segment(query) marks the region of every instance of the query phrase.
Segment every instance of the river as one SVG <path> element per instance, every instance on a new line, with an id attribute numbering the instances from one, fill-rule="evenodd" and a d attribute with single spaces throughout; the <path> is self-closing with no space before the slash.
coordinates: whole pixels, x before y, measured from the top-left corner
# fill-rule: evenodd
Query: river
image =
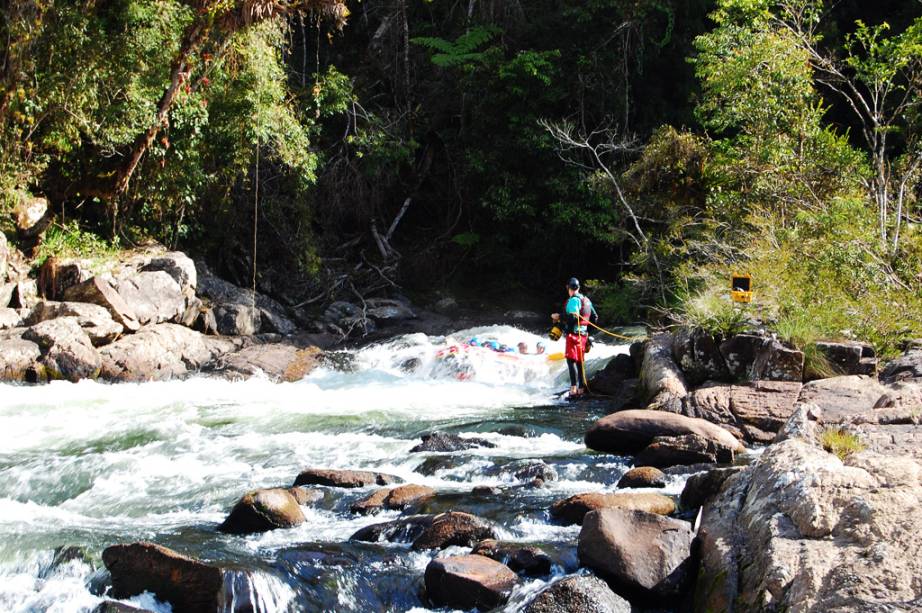
<path id="1" fill-rule="evenodd" d="M 288 485 L 306 467 L 374 469 L 437 489 L 438 495 L 424 510 L 432 512 L 452 509 L 473 512 L 499 524 L 501 539 L 539 545 L 555 559 L 554 575 L 575 571 L 578 528 L 550 523 L 546 512 L 553 500 L 584 491 L 612 491 L 630 459 L 587 452 L 581 440 L 589 423 L 606 413 L 604 402 L 567 403 L 554 395 L 567 386 L 564 362 L 538 357 L 502 359 L 483 350 L 444 360 L 436 356 L 448 339 L 414 334 L 346 353 L 296 383 L 277 384 L 258 378 L 238 383 L 202 377 L 184 381 L 116 385 L 56 382 L 42 387 L 0 385 L 0 611 L 91 611 L 101 600 L 109 578 L 99 558 L 107 545 L 147 539 L 198 558 L 230 564 L 240 569 L 235 590 L 249 593 L 260 611 L 425 611 L 421 593 L 423 571 L 436 552 L 411 552 L 407 545 L 352 543 L 347 538 L 360 527 L 399 516 L 395 511 L 368 517 L 350 514 L 349 505 L 372 490 L 327 490 L 323 499 L 305 510 L 306 522 L 298 528 L 248 536 L 228 536 L 215 531 L 235 501 L 250 488 Z M 408 453 L 422 434 L 435 429 L 487 439 L 497 446 L 452 453 Z M 506 325 L 456 332 L 454 339 L 493 338 L 513 346 L 523 340 L 532 348 L 541 338 Z M 513 475 L 528 462 L 545 461 L 559 476 L 542 488 L 529 488 Z M 525 581 L 505 608 L 515 611 L 546 583 L 545 579 Z M 597 343 L 589 357 L 590 371 L 627 347 Z M 161 613 L 171 608 L 146 594 L 126 601 Z M 54 560 L 56 549 L 67 546 L 81 550 L 68 561 Z M 498 486 L 498 495 L 472 495 L 476 485 Z M 675 477 L 664 493 L 678 494 L 683 481 Z M 560 344 L 548 343 L 548 354 L 563 350 Z"/>

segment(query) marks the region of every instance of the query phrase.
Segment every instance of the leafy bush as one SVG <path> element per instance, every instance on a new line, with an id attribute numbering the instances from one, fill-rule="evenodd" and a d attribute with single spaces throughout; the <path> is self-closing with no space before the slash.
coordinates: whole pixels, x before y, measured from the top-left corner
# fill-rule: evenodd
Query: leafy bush
<path id="1" fill-rule="evenodd" d="M 48 257 L 65 258 L 83 258 L 103 260 L 114 256 L 118 250 L 118 241 L 110 242 L 93 233 L 82 230 L 77 221 L 71 221 L 65 224 L 54 224 L 50 226 L 36 252 L 36 265 L 41 265 Z"/>

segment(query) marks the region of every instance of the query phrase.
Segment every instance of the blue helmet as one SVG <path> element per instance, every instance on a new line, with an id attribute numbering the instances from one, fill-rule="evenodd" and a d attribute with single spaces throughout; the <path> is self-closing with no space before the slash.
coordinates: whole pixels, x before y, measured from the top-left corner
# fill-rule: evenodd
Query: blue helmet
<path id="1" fill-rule="evenodd" d="M 473 346 L 476 347 L 481 346 L 481 343 L 477 337 L 473 337 L 468 342 L 469 346 Z"/>

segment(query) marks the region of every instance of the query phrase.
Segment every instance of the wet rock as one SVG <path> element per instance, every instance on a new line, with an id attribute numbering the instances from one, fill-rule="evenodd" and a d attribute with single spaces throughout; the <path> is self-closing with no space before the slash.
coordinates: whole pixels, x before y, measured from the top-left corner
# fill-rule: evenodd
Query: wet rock
<path id="1" fill-rule="evenodd" d="M 350 540 L 366 542 L 392 542 L 411 543 L 433 524 L 434 515 L 415 515 L 363 527 L 350 536 Z"/>
<path id="2" fill-rule="evenodd" d="M 717 425 L 708 422 L 702 419 L 692 418 L 664 411 L 642 410 L 628 410 L 609 415 L 595 422 L 586 433 L 585 441 L 588 448 L 611 453 L 632 454 L 640 451 L 649 445 L 657 436 L 681 436 L 687 434 L 696 434 L 707 440 L 737 452 L 742 451 L 743 447 L 731 433 Z"/>
<path id="3" fill-rule="evenodd" d="M 101 276 L 96 276 L 86 281 L 73 286 L 64 291 L 63 295 L 64 301 L 96 304 L 106 309 L 114 320 L 120 324 L 128 331 L 136 331 L 141 327 L 134 310 L 117 291 L 115 287 L 109 279 Z"/>
<path id="4" fill-rule="evenodd" d="M 718 345 L 713 336 L 698 328 L 681 328 L 674 335 L 672 346 L 673 358 L 682 371 L 687 382 L 694 387 L 706 381 L 727 381 L 730 375 Z"/>
<path id="5" fill-rule="evenodd" d="M 41 322 L 27 329 L 22 336 L 23 340 L 32 341 L 38 345 L 42 353 L 40 361 L 49 379 L 64 379 L 74 382 L 84 379 L 95 379 L 100 371 L 102 360 L 75 317 L 63 317 L 57 319 Z"/>
<path id="6" fill-rule="evenodd" d="M 812 381 L 804 385 L 799 396 L 798 402 L 812 404 L 818 406 L 822 410 L 824 421 L 839 423 L 847 418 L 871 412 L 880 398 L 888 391 L 874 379 L 865 376 L 851 375 Z"/>
<path id="7" fill-rule="evenodd" d="M 0 381 L 9 382 L 26 382 L 33 378 L 33 371 L 41 355 L 41 351 L 37 343 L 22 338 L 23 329 L 8 330 L 6 335 L 0 334 Z"/>
<path id="8" fill-rule="evenodd" d="M 255 490 L 247 493 L 237 502 L 228 516 L 218 529 L 223 532 L 234 534 L 244 534 L 271 531 L 275 529 L 296 527 L 304 522 L 304 516 L 298 501 L 290 490 L 278 488 Z"/>
<path id="9" fill-rule="evenodd" d="M 429 487 L 411 484 L 406 484 L 395 488 L 379 490 L 364 499 L 355 503 L 351 507 L 351 512 L 365 514 L 376 513 L 384 509 L 391 510 L 403 510 L 410 506 L 414 506 L 434 496 L 436 491 Z"/>
<path id="10" fill-rule="evenodd" d="M 537 547 L 520 545 L 515 543 L 504 543 L 491 539 L 478 542 L 472 550 L 472 554 L 485 556 L 508 566 L 512 571 L 533 577 L 550 575 L 552 564 L 551 558 Z"/>
<path id="11" fill-rule="evenodd" d="M 21 327 L 23 324 L 22 318 L 17 310 L 10 308 L 1 307 L 0 310 L 0 330 L 6 330 L 12 328 Z"/>
<path id="12" fill-rule="evenodd" d="M 524 613 L 631 613 L 632 609 L 630 603 L 614 593 L 604 581 L 592 575 L 577 575 L 564 578 L 552 584 L 536 596 L 524 609 Z"/>
<path id="13" fill-rule="evenodd" d="M 455 466 L 456 460 L 453 456 L 432 456 L 426 458 L 414 471 L 426 476 L 432 476 L 441 471 L 449 469 Z"/>
<path id="14" fill-rule="evenodd" d="M 695 474 L 689 477 L 680 496 L 680 504 L 683 509 L 693 509 L 704 505 L 716 496 L 727 479 L 741 471 L 744 467 L 725 467 L 712 469 L 708 471 Z"/>
<path id="15" fill-rule="evenodd" d="M 481 540 L 495 538 L 494 526 L 489 522 L 469 513 L 451 511 L 433 516 L 432 523 L 413 541 L 412 546 L 413 550 L 433 549 L 443 549 L 452 545 L 468 547 Z"/>
<path id="16" fill-rule="evenodd" d="M 654 336 L 643 344 L 642 355 L 642 362 L 639 371 L 641 398 L 648 408 L 677 412 L 681 410 L 681 404 L 688 392 L 686 381 L 682 372 L 672 357 L 672 336 L 666 332 Z"/>
<path id="17" fill-rule="evenodd" d="M 695 535 L 691 525 L 686 522 L 642 511 L 619 509 L 605 509 L 587 514 L 579 537 L 578 552 L 580 563 L 595 571 L 617 591 L 641 600 L 661 603 L 677 599 L 688 589 L 695 575 L 695 561 L 692 555 L 692 545 Z"/>
<path id="18" fill-rule="evenodd" d="M 477 608 L 484 611 L 495 608 L 506 602 L 512 590 L 519 582 L 518 576 L 504 565 L 486 557 L 477 555 L 466 555 L 442 558 L 436 558 L 430 562 L 425 571 L 425 583 L 427 596 L 433 605 L 464 609 Z"/>
<path id="19" fill-rule="evenodd" d="M 311 485 L 317 485 L 334 487 L 351 488 L 365 487 L 373 485 L 383 486 L 401 482 L 400 478 L 389 474 L 367 471 L 308 468 L 302 471 L 295 480 L 294 486 Z"/>
<path id="20" fill-rule="evenodd" d="M 410 319 L 416 319 L 417 315 L 407 304 L 398 300 L 380 298 L 376 299 L 374 298 L 366 301 L 367 312 L 367 316 L 374 320 L 379 324 L 383 324 Z"/>
<path id="21" fill-rule="evenodd" d="M 543 482 L 556 481 L 558 477 L 556 470 L 551 466 L 543 462 L 539 462 L 528 464 L 517 468 L 513 474 L 514 478 L 520 481 L 530 481 L 535 479 L 539 479 Z"/>
<path id="22" fill-rule="evenodd" d="M 196 372 L 222 355 L 236 349 L 239 345 L 233 340 L 210 337 L 176 324 L 164 323 L 146 327 L 134 334 L 122 338 L 101 348 L 99 352 L 102 357 L 101 377 L 112 382 L 135 382 L 173 379 Z"/>
<path id="23" fill-rule="evenodd" d="M 92 344 L 97 347 L 110 343 L 123 333 L 124 327 L 113 320 L 110 313 L 104 308 L 95 304 L 71 302 L 55 302 L 42 300 L 38 302 L 31 310 L 25 321 L 26 325 L 31 326 L 46 321 L 64 317 L 72 317 L 88 336 Z"/>
<path id="24" fill-rule="evenodd" d="M 844 462 L 804 439 L 791 438 L 770 446 L 753 464 L 728 480 L 714 503 L 705 506 L 699 535 L 702 559 L 694 607 L 700 611 L 832 611 L 839 612 L 899 610 L 922 599 L 922 541 L 917 537 L 922 529 L 919 501 L 922 497 L 922 467 L 917 460 L 898 456 L 884 456 L 868 451 L 850 455 Z"/>
<path id="25" fill-rule="evenodd" d="M 464 438 L 457 435 L 437 431 L 421 435 L 422 442 L 411 449 L 410 453 L 423 452 L 451 452 L 465 450 L 479 447 L 494 448 L 496 445 L 484 439 L 472 437 L 468 438 Z"/>
<path id="26" fill-rule="evenodd" d="M 91 613 L 152 613 L 150 610 L 142 609 L 119 602 L 108 600 L 99 604 Z"/>
<path id="27" fill-rule="evenodd" d="M 798 399 L 802 386 L 801 382 L 773 381 L 752 381 L 734 385 L 713 383 L 707 384 L 690 393 L 683 409 L 684 415 L 703 419 L 722 426 L 744 440 L 763 443 L 770 442 L 774 435 L 790 416 Z"/>
<path id="28" fill-rule="evenodd" d="M 266 375 L 270 380 L 292 382 L 301 380 L 318 365 L 321 353 L 318 347 L 302 347 L 297 344 L 285 342 L 250 345 L 240 350 L 221 357 L 210 369 L 229 379 L 247 379 L 259 373 Z"/>
<path id="29" fill-rule="evenodd" d="M 621 394 L 623 390 L 623 385 L 625 381 L 637 378 L 637 371 L 629 354 L 620 354 L 615 356 L 606 364 L 604 368 L 592 377 L 589 382 L 590 389 L 595 393 L 613 396 Z"/>
<path id="30" fill-rule="evenodd" d="M 124 545 L 116 545 L 106 548 L 102 553 L 103 560 L 112 577 L 111 596 L 122 600 L 146 591 L 152 592 L 160 600 L 169 602 L 175 611 L 215 611 L 220 609 L 224 582 L 224 572 L 219 568 L 182 555 L 165 547 L 146 542 L 140 542 Z"/>
<path id="31" fill-rule="evenodd" d="M 641 510 L 647 512 L 664 515 L 672 514 L 676 509 L 674 501 L 669 497 L 661 494 L 651 493 L 618 493 L 610 494 L 594 493 L 588 493 L 578 494 L 556 502 L 550 507 L 550 515 L 565 524 L 582 524 L 587 513 L 602 509 L 617 508 L 631 510 Z"/>
<path id="32" fill-rule="evenodd" d="M 679 465 L 692 465 L 702 463 L 732 463 L 734 459 L 734 451 L 736 447 L 731 447 L 718 443 L 696 434 L 687 434 L 682 436 L 657 437 L 643 450 L 635 457 L 635 461 L 640 464 L 661 468 Z"/>
<path id="33" fill-rule="evenodd" d="M 297 487 L 288 488 L 289 494 L 290 492 L 300 506 L 305 506 L 310 505 L 323 499 L 325 495 L 320 491 L 300 486 Z"/>
<path id="34" fill-rule="evenodd" d="M 481 485 L 479 486 L 475 486 L 472 490 L 472 494 L 480 496 L 491 496 L 499 494 L 501 490 L 498 488 L 490 486 Z"/>
<path id="35" fill-rule="evenodd" d="M 249 305 L 228 303 L 216 305 L 213 310 L 217 328 L 219 334 L 230 336 L 248 336 L 256 334 L 260 331 L 262 324 L 260 310 L 253 306 Z"/>
<path id="36" fill-rule="evenodd" d="M 666 477 L 664 473 L 657 468 L 650 466 L 641 466 L 630 469 L 622 476 L 617 485 L 618 488 L 660 488 L 665 487 L 666 483 L 665 481 Z"/>
<path id="37" fill-rule="evenodd" d="M 883 382 L 890 383 L 903 380 L 916 379 L 922 379 L 922 348 L 913 347 L 901 356 L 889 362 L 880 373 L 880 378 Z"/>

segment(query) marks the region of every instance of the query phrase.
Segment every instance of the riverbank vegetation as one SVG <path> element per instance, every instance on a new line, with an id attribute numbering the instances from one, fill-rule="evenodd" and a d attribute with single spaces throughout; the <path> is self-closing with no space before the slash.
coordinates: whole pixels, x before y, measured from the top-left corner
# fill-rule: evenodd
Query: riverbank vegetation
<path id="1" fill-rule="evenodd" d="M 56 215 L 55 229 L 37 253 L 42 256 L 89 248 L 110 249 L 154 240 L 204 256 L 219 273 L 246 286 L 255 267 L 259 288 L 289 303 L 400 287 L 412 292 L 443 286 L 553 289 L 574 273 L 587 278 L 606 321 L 691 322 L 727 334 L 755 316 L 801 346 L 819 338 L 862 338 L 886 353 L 922 331 L 922 233 L 920 229 L 922 22 L 918 3 L 803 0 L 602 0 L 570 2 L 364 0 L 361 4 L 316 0 L 279 5 L 254 1 L 119 0 L 105 3 L 26 0 L 2 8 L 2 33 L 10 42 L 2 53 L 0 113 L 0 206 L 7 212 L 32 194 L 47 197 Z M 729 303 L 729 275 L 750 272 L 756 297 L 748 308 Z"/>

